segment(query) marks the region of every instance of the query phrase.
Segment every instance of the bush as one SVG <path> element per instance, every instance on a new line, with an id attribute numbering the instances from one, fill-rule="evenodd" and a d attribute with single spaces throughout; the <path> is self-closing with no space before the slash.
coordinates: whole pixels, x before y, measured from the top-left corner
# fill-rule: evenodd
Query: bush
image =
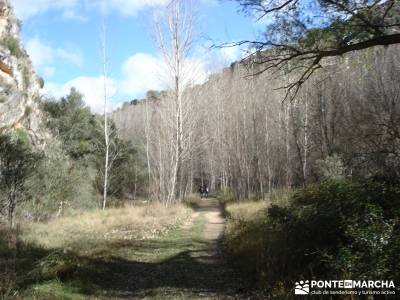
<path id="1" fill-rule="evenodd" d="M 319 160 L 316 162 L 319 175 L 322 177 L 320 178 L 329 179 L 343 179 L 345 175 L 345 167 L 341 159 L 338 155 L 334 154 L 333 156 L 329 156 L 327 157 L 323 160 Z"/>
<path id="2" fill-rule="evenodd" d="M 32 200 L 26 203 L 21 212 L 25 216 L 36 221 L 46 220 L 54 216 L 62 214 L 65 210 L 95 207 L 96 203 L 94 189 L 92 183 L 94 175 L 89 169 L 73 163 L 61 149 L 55 145 L 51 145 L 46 148 L 46 156 L 37 167 L 34 174 L 27 183 L 27 192 Z"/>
<path id="3" fill-rule="evenodd" d="M 30 139 L 28 134 L 26 130 L 22 128 L 17 128 L 12 132 L 13 138 L 14 138 L 23 144 L 23 145 L 28 146 L 30 145 Z"/>
<path id="4" fill-rule="evenodd" d="M 10 35 L 5 37 L 4 37 L 1 42 L 2 46 L 3 45 L 10 50 L 11 55 L 17 57 L 17 58 L 21 58 L 23 55 L 24 54 L 20 47 L 20 45 L 19 40 L 14 37 Z"/>
<path id="5" fill-rule="evenodd" d="M 27 106 L 25 107 L 24 116 L 27 117 L 31 114 L 33 110 L 31 106 Z"/>
<path id="6" fill-rule="evenodd" d="M 273 189 L 268 195 L 268 199 L 271 204 L 273 204 L 281 206 L 288 206 L 290 202 L 290 199 L 293 193 L 292 191 L 286 188 L 281 188 L 279 189 Z"/>
<path id="7" fill-rule="evenodd" d="M 43 78 L 41 77 L 39 77 L 38 80 L 40 88 L 43 89 L 45 85 L 45 82 Z"/>
<path id="8" fill-rule="evenodd" d="M 255 275 L 261 287 L 270 294 L 284 296 L 291 292 L 294 282 L 303 279 L 346 279 L 361 280 L 374 278 L 399 281 L 400 267 L 399 259 L 400 233 L 399 223 L 400 207 L 400 184 L 376 178 L 361 182 L 356 182 L 331 180 L 317 185 L 312 185 L 294 193 L 288 206 L 272 205 L 262 216 L 253 214 L 253 218 L 248 215 L 244 218 L 235 215 L 233 220 L 229 220 L 226 242 L 228 251 L 241 265 L 248 272 Z"/>

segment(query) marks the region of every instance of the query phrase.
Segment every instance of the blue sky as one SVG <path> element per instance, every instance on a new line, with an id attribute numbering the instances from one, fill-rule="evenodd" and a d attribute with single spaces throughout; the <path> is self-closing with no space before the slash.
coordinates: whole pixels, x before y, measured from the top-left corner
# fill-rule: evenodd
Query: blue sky
<path id="1" fill-rule="evenodd" d="M 101 20 L 100 0 L 11 0 L 17 15 L 22 21 L 22 39 L 39 75 L 43 77 L 46 82 L 44 93 L 50 96 L 59 97 L 67 93 L 71 86 L 75 86 L 84 94 L 86 103 L 95 111 L 101 111 L 101 84 L 100 28 Z M 122 101 L 142 97 L 148 89 L 159 89 L 163 87 L 159 80 L 151 70 L 153 65 L 161 60 L 152 37 L 152 20 L 154 12 L 162 8 L 169 0 L 106 0 L 107 8 L 107 37 L 109 73 L 108 84 L 114 105 Z M 226 49 L 209 51 L 208 46 L 212 43 L 216 44 L 254 38 L 258 30 L 250 18 L 239 12 L 237 3 L 230 1 L 206 0 L 196 0 L 200 29 L 202 37 L 194 49 L 193 60 L 201 64 L 199 80 L 203 80 L 209 72 L 214 72 L 238 58 L 240 54 L 240 49 Z"/>

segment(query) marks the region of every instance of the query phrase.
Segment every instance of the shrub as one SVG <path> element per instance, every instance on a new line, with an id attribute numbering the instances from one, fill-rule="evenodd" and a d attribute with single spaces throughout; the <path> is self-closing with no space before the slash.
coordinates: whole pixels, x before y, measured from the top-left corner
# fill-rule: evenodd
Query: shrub
<path id="1" fill-rule="evenodd" d="M 31 106 L 27 106 L 25 107 L 24 116 L 27 117 L 31 114 L 33 110 Z"/>
<path id="2" fill-rule="evenodd" d="M 264 214 L 262 218 L 253 216 L 244 218 L 235 215 L 235 221 L 228 221 L 235 227 L 226 233 L 237 232 L 235 236 L 227 237 L 228 251 L 241 262 L 245 262 L 244 268 L 255 274 L 261 287 L 273 295 L 287 295 L 293 287 L 294 282 L 303 279 L 348 279 L 359 280 L 375 278 L 398 280 L 400 267 L 399 259 L 400 233 L 399 225 L 400 205 L 400 183 L 375 178 L 364 181 L 356 182 L 340 180 L 331 180 L 296 191 L 291 198 L 288 206 L 272 205 Z M 249 262 L 251 258 L 256 258 L 254 263 Z"/>
<path id="3" fill-rule="evenodd" d="M 343 179 L 345 175 L 345 168 L 343 163 L 341 159 L 338 155 L 334 154 L 333 156 L 329 156 L 327 157 L 323 160 L 319 160 L 316 162 L 318 170 L 318 172 L 321 177 L 321 178 L 328 179 Z"/>
<path id="4" fill-rule="evenodd" d="M 13 131 L 13 135 L 12 133 L 14 139 L 17 140 L 26 146 L 27 146 L 30 144 L 30 140 L 28 134 L 26 130 L 22 128 L 17 128 Z"/>
<path id="5" fill-rule="evenodd" d="M 35 221 L 46 220 L 54 216 L 63 214 L 65 210 L 74 209 L 90 208 L 96 206 L 92 181 L 94 176 L 89 169 L 73 163 L 59 147 L 53 145 L 46 148 L 46 155 L 36 169 L 32 177 L 27 182 L 27 192 L 32 200 L 26 203 L 21 211 L 24 216 L 28 216 Z"/>
<path id="6" fill-rule="evenodd" d="M 43 89 L 45 85 L 45 82 L 43 78 L 41 77 L 38 78 L 40 88 Z"/>
<path id="7" fill-rule="evenodd" d="M 8 35 L 2 39 L 1 44 L 3 45 L 10 50 L 11 55 L 17 57 L 17 58 L 21 58 L 23 55 L 24 54 L 20 47 L 20 42 L 14 37 L 10 35 Z"/>
<path id="8" fill-rule="evenodd" d="M 285 206 L 289 205 L 290 201 L 290 199 L 293 193 L 292 191 L 287 189 L 288 188 L 282 188 L 278 189 L 273 189 L 268 195 L 268 200 L 269 200 L 271 204 L 273 204 L 281 206 Z"/>
<path id="9" fill-rule="evenodd" d="M 41 157 L 37 154 L 33 152 L 29 145 L 17 138 L 17 139 L 7 135 L 0 135 L 0 207 L 7 209 L 7 218 L 11 228 L 15 226 L 15 215 L 16 209 L 22 200 L 24 200 L 25 184 L 27 180 L 32 174 L 37 164 Z"/>

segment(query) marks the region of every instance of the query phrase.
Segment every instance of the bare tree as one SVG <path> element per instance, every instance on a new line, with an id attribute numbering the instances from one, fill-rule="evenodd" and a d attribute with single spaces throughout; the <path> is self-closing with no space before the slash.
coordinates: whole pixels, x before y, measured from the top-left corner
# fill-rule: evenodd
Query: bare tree
<path id="1" fill-rule="evenodd" d="M 166 203 L 170 203 L 174 198 L 181 199 L 184 197 L 183 175 L 184 173 L 183 166 L 186 149 L 185 137 L 187 134 L 184 122 L 185 115 L 183 93 L 185 88 L 191 81 L 188 60 L 194 41 L 195 18 L 194 9 L 192 1 L 174 0 L 169 3 L 164 12 L 156 17 L 155 27 L 157 43 L 165 63 L 169 76 L 168 80 L 170 84 L 170 93 L 173 103 L 174 131 L 173 135 L 174 161 L 172 165 L 173 169 L 170 180 L 171 189 L 169 191 Z"/>
<path id="2" fill-rule="evenodd" d="M 398 0 L 389 0 L 385 1 L 373 0 L 360 1 L 356 0 L 321 0 L 317 1 L 301 0 L 268 0 L 264 1 L 256 0 L 234 0 L 241 5 L 244 11 L 255 16 L 258 20 L 269 18 L 273 22 L 268 22 L 264 33 L 260 39 L 254 40 L 246 40 L 235 43 L 228 43 L 223 46 L 249 45 L 256 50 L 251 52 L 250 56 L 257 55 L 261 68 L 257 74 L 270 70 L 274 72 L 292 72 L 296 74 L 288 84 L 281 84 L 280 88 L 287 89 L 286 97 L 293 100 L 302 85 L 319 69 L 330 59 L 344 54 L 377 46 L 386 46 L 400 43 L 400 22 L 398 16 L 400 12 L 400 5 Z"/>
<path id="3" fill-rule="evenodd" d="M 103 109 L 104 117 L 104 145 L 105 149 L 104 170 L 104 177 L 103 194 L 102 209 L 104 210 L 106 208 L 108 185 L 109 163 L 110 135 L 109 131 L 108 108 L 108 97 L 107 80 L 108 76 L 107 63 L 107 42 L 106 21 L 104 16 L 105 12 L 103 12 L 101 34 L 101 46 L 102 64 L 103 86 L 103 95 L 104 105 Z M 105 9 L 105 2 L 103 2 L 103 9 Z"/>

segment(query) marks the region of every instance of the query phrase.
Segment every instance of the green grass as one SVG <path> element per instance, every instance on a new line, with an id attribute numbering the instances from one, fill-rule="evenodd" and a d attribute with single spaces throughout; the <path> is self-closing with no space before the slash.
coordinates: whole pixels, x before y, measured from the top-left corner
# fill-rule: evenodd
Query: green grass
<path id="1" fill-rule="evenodd" d="M 15 263 L 16 267 L 15 272 L 2 273 L 0 268 L 0 278 L 13 280 L 12 284 L 2 291 L 4 299 L 105 299 L 137 298 L 156 299 L 198 299 L 200 294 L 212 298 L 216 295 L 230 294 L 239 285 L 235 282 L 232 270 L 219 263 L 215 265 L 206 262 L 201 258 L 211 245 L 202 237 L 207 222 L 203 212 L 188 226 L 181 226 L 188 218 L 183 219 L 166 230 L 143 238 L 143 234 L 148 233 L 158 228 L 156 224 L 168 225 L 167 220 L 171 221 L 178 215 L 184 216 L 189 209 L 182 206 L 175 208 L 160 208 L 158 212 L 152 207 L 141 206 L 131 209 L 130 213 L 122 209 L 114 209 L 103 212 L 83 213 L 73 217 L 67 217 L 45 224 L 37 224 L 28 229 L 24 226 L 18 243 Z M 126 229 L 134 231 L 136 235 L 126 239 Z M 11 264 L 1 255 L 0 264 Z M 129 221 L 136 226 L 126 226 Z M 103 235 L 108 231 L 112 235 Z"/>
<path id="2" fill-rule="evenodd" d="M 109 243 L 106 248 L 101 244 L 102 252 L 92 251 L 97 254 L 90 257 L 78 257 L 71 253 L 58 253 L 41 261 L 40 268 L 48 274 L 53 274 L 54 279 L 47 280 L 29 287 L 23 294 L 23 298 L 28 299 L 34 298 L 41 299 L 102 299 L 118 297 L 118 290 L 123 290 L 135 296 L 150 296 L 155 299 L 164 299 L 167 294 L 173 299 L 180 292 L 181 288 L 175 290 L 169 287 L 163 287 L 165 281 L 172 282 L 181 280 L 177 271 L 187 269 L 191 263 L 185 254 L 202 247 L 201 236 L 204 225 L 205 219 L 201 217 L 195 221 L 191 232 L 184 232 L 180 229 L 176 229 L 161 237 L 144 241 L 121 241 Z M 145 289 L 145 282 L 149 282 L 155 288 Z M 162 271 L 161 277 L 155 276 L 158 270 Z M 181 267 L 181 263 L 186 266 Z"/>
<path id="3" fill-rule="evenodd" d="M 64 285 L 60 280 L 55 279 L 42 284 L 34 285 L 21 297 L 24 297 L 34 299 L 39 299 L 70 300 L 77 300 L 94 299 L 96 298 L 85 295 L 82 295 L 79 289 Z"/>
<path id="4" fill-rule="evenodd" d="M 178 230 L 182 223 L 187 221 L 192 211 L 180 205 L 168 208 L 158 204 L 150 204 L 137 207 L 128 207 L 121 209 L 111 209 L 104 211 L 81 212 L 73 216 L 57 219 L 47 223 L 33 223 L 25 224 L 16 232 L 10 232 L 5 228 L 1 229 L 0 242 L 0 298 L 45 299 L 81 299 L 77 296 L 95 294 L 103 288 L 97 284 L 95 279 L 102 276 L 102 272 L 110 273 L 109 265 L 110 261 L 117 261 L 115 268 L 124 267 L 132 262 L 138 263 L 147 262 L 158 262 L 175 253 L 166 251 L 159 254 L 155 248 L 158 243 L 162 247 L 166 242 L 163 238 L 171 232 Z M 10 242 L 18 236 L 15 250 L 10 249 Z"/>

